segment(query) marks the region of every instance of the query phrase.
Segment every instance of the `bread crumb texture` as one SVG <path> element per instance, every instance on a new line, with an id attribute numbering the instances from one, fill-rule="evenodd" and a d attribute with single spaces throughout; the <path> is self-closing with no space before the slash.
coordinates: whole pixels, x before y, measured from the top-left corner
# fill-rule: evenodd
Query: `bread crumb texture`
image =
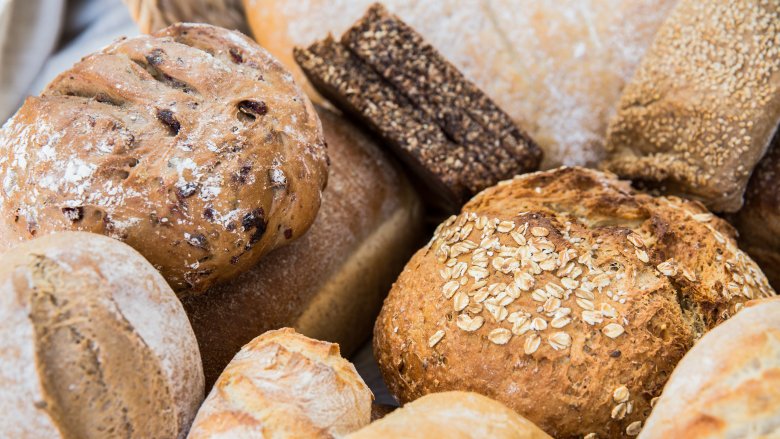
<path id="1" fill-rule="evenodd" d="M 607 167 L 618 174 L 660 187 L 670 194 L 684 195 L 700 200 L 713 210 L 731 212 L 740 208 L 744 191 L 754 166 L 764 154 L 780 121 L 780 3 L 775 0 L 681 0 L 661 28 L 631 82 L 627 85 L 615 117 L 609 126 L 607 147 L 611 155 Z"/>
<path id="2" fill-rule="evenodd" d="M 483 191 L 437 228 L 432 240 L 411 259 L 390 293 L 375 328 L 375 348 L 380 367 L 391 390 L 405 403 L 431 392 L 450 390 L 473 390 L 505 403 L 555 437 L 581 437 L 592 432 L 603 438 L 637 434 L 649 413 L 651 399 L 658 395 L 676 363 L 702 334 L 738 311 L 746 300 L 775 295 L 755 263 L 735 246 L 733 229 L 699 204 L 674 197 L 654 197 L 635 191 L 612 175 L 580 168 L 560 168 L 552 171 L 527 174 Z"/>

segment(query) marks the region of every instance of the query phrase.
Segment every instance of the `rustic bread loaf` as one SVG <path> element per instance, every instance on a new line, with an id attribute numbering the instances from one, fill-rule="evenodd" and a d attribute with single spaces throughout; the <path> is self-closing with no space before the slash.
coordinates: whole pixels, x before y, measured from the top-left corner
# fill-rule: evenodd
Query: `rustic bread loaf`
<path id="1" fill-rule="evenodd" d="M 123 0 L 128 7 L 133 18 L 138 24 L 142 33 L 151 33 L 173 24 L 181 22 L 188 22 L 205 23 L 230 29 L 245 31 L 247 27 L 242 4 L 242 0 Z"/>
<path id="2" fill-rule="evenodd" d="M 531 0 L 479 1 L 444 0 L 434 1 L 402 0 L 383 0 L 383 4 L 415 29 L 504 110 L 537 142 L 544 152 L 543 168 L 566 165 L 596 164 L 605 157 L 604 143 L 608 119 L 614 113 L 624 84 L 629 81 L 646 48 L 676 0 L 560 0 L 555 2 Z M 330 33 L 340 35 L 365 12 L 375 0 L 244 0 L 248 22 L 257 41 L 285 64 L 301 83 L 305 84 L 303 75 L 293 59 L 293 46 L 306 47 Z M 308 86 L 307 91 L 314 97 L 313 89 Z"/>
<path id="3" fill-rule="evenodd" d="M 322 206 L 312 227 L 301 239 L 270 254 L 254 267 L 234 280 L 211 289 L 202 295 L 187 297 L 183 301 L 200 344 L 207 384 L 212 383 L 239 349 L 259 334 L 272 329 L 288 326 L 312 338 L 339 343 L 344 353 L 349 356 L 369 337 L 374 320 L 391 285 L 410 257 L 423 241 L 422 209 L 418 197 L 403 175 L 368 136 L 339 115 L 320 108 L 319 113 L 328 145 L 331 164 L 328 188 L 323 193 Z"/>
<path id="4" fill-rule="evenodd" d="M 667 193 L 698 199 L 714 211 L 733 212 L 740 208 L 744 191 L 754 166 L 764 154 L 780 121 L 780 2 L 772 0 L 681 0 L 659 31 L 632 81 L 627 85 L 614 120 L 610 123 L 607 145 L 611 155 L 607 167 L 620 175 L 662 188 Z"/>
<path id="5" fill-rule="evenodd" d="M 758 268 L 735 244 L 733 231 L 727 223 L 707 212 L 699 203 L 638 193 L 611 175 L 580 168 L 563 168 L 514 178 L 479 194 L 437 229 L 431 242 L 411 259 L 390 292 L 375 327 L 374 352 L 390 390 L 404 403 L 435 391 L 470 390 L 495 398 L 523 415 L 554 437 L 578 437 L 592 433 L 604 438 L 633 434 L 649 414 L 651 398 L 658 395 L 675 365 L 701 334 L 735 313 L 746 300 L 775 294 Z"/>
<path id="6" fill-rule="evenodd" d="M 0 437 L 99 438 L 108 436 L 134 438 L 183 438 L 203 398 L 204 380 L 196 340 L 179 301 L 159 273 L 133 249 L 115 240 L 100 235 L 77 232 L 55 233 L 21 245 L 0 258 L 0 386 Z"/>
<path id="7" fill-rule="evenodd" d="M 759 162 L 750 179 L 745 195 L 745 202 L 742 208 L 732 219 L 739 233 L 739 244 L 760 266 L 774 288 L 780 287 L 780 130 L 775 136 L 773 143 L 765 157 Z"/>
<path id="8" fill-rule="evenodd" d="M 396 438 L 415 439 L 439 438 L 476 439 L 488 438 L 495 439 L 550 439 L 550 437 L 532 423 L 497 401 L 475 393 L 454 391 L 450 392 L 435 393 L 424 396 L 387 415 L 383 418 L 358 431 L 347 436 L 348 439 Z"/>
<path id="9" fill-rule="evenodd" d="M 262 49 L 241 34 L 206 25 L 180 24 L 155 34 L 122 40 L 86 58 L 54 80 L 40 97 L 31 97 L 0 131 L 0 174 L 4 177 L 1 191 L 0 248 L 7 249 L 21 241 L 59 230 L 81 230 L 105 234 L 130 244 L 158 268 L 177 294 L 195 293 L 255 266 L 261 255 L 302 235 L 314 219 L 327 178 L 326 150 L 317 113 L 284 68 Z"/>
<path id="10" fill-rule="evenodd" d="M 369 424 L 373 395 L 357 373 L 353 365 L 340 356 L 338 345 L 310 339 L 288 328 L 266 332 L 244 346 L 227 367 L 199 410 L 189 435 L 191 439 L 219 437 L 325 438 L 340 437 Z"/>
<path id="11" fill-rule="evenodd" d="M 672 374 L 640 435 L 640 439 L 663 438 L 780 438 L 780 298 L 749 302 L 736 316 L 707 334 L 686 354 Z"/>

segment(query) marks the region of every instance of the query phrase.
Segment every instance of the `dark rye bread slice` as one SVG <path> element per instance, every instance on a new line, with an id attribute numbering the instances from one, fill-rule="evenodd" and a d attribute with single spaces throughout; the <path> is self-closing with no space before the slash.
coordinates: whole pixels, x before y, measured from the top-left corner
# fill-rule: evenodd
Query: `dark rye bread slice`
<path id="1" fill-rule="evenodd" d="M 407 99 L 342 45 L 329 37 L 324 40 L 315 43 L 306 49 L 298 48 L 294 50 L 295 59 L 316 89 L 341 109 L 357 118 L 380 135 L 402 160 L 409 165 L 430 189 L 443 199 L 447 207 L 460 206 L 468 196 L 490 185 L 494 178 L 482 165 L 466 155 L 463 147 L 451 141 L 431 118 Z"/>
<path id="2" fill-rule="evenodd" d="M 386 79 L 418 106 L 431 115 L 450 137 L 462 144 L 501 180 L 536 169 L 541 159 L 541 150 L 494 102 L 466 78 L 417 32 L 397 17 L 388 12 L 381 4 L 374 4 L 361 19 L 342 36 L 341 42 Z"/>

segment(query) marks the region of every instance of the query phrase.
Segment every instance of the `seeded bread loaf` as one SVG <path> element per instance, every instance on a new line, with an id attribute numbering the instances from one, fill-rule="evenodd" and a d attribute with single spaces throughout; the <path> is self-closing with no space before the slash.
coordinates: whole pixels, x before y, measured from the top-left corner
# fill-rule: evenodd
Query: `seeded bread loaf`
<path id="1" fill-rule="evenodd" d="M 242 346 L 263 332 L 287 326 L 313 338 L 339 343 L 345 355 L 350 355 L 369 337 L 374 320 L 392 283 L 408 259 L 424 240 L 421 204 L 415 192 L 403 175 L 368 136 L 339 115 L 320 108 L 318 112 L 322 122 L 331 160 L 329 184 L 323 194 L 322 206 L 311 229 L 299 240 L 270 254 L 254 267 L 234 280 L 211 289 L 202 295 L 187 297 L 183 301 L 200 344 L 207 384 L 212 383 Z"/>
<path id="2" fill-rule="evenodd" d="M 183 438 L 203 398 L 204 380 L 196 340 L 179 301 L 159 273 L 133 249 L 115 240 L 99 235 L 80 232 L 64 232 L 49 235 L 21 245 L 0 257 L 0 389 L 0 436 L 8 438 L 100 438 L 110 436 L 132 438 Z"/>
<path id="3" fill-rule="evenodd" d="M 780 299 L 750 301 L 736 316 L 707 334 L 686 354 L 672 374 L 646 425 L 640 435 L 640 439 L 685 438 L 694 439 L 715 438 L 780 438 Z"/>
<path id="4" fill-rule="evenodd" d="M 351 363 L 341 357 L 338 345 L 307 338 L 288 328 L 268 332 L 256 338 L 242 348 L 222 374 L 197 414 L 188 438 L 192 439 L 220 437 L 301 438 L 324 438 L 341 437 L 368 424 L 370 420 L 372 394 Z"/>
<path id="5" fill-rule="evenodd" d="M 412 258 L 389 293 L 375 327 L 374 347 L 378 363 L 390 390 L 404 403 L 433 392 L 452 390 L 476 391 L 504 403 L 556 438 L 579 437 L 592 433 L 603 438 L 636 433 L 650 412 L 650 400 L 658 395 L 675 365 L 702 334 L 735 313 L 749 299 L 775 295 L 755 263 L 735 246 L 734 231 L 726 222 L 710 214 L 698 203 L 637 193 L 610 174 L 579 168 L 561 168 L 514 178 L 480 193 L 437 229 L 431 242 Z"/>
<path id="6" fill-rule="evenodd" d="M 320 123 L 314 108 L 295 84 L 290 74 L 265 51 L 241 34 L 206 25 L 179 24 L 152 35 L 121 40 L 86 58 L 54 80 L 40 97 L 31 97 L 0 131 L 0 172 L 4 182 L 0 191 L 0 249 L 8 249 L 19 242 L 59 230 L 81 230 L 104 234 L 129 243 L 158 269 L 179 295 L 201 292 L 213 284 L 230 278 L 256 265 L 262 255 L 301 236 L 314 219 L 327 178 L 327 156 Z"/>
<path id="7" fill-rule="evenodd" d="M 632 81 L 627 85 L 608 133 L 609 169 L 622 176 L 661 188 L 666 193 L 700 200 L 714 211 L 735 212 L 741 207 L 745 188 L 755 165 L 764 154 L 780 121 L 780 2 L 773 0 L 681 0 L 659 31 Z"/>
<path id="8" fill-rule="evenodd" d="M 247 27 L 241 0 L 123 0 L 129 9 L 133 18 L 138 24 L 142 33 L 152 33 L 173 24 L 181 22 L 206 23 L 234 30 L 246 31 Z"/>
<path id="9" fill-rule="evenodd" d="M 347 439 L 383 439 L 388 438 L 421 439 L 434 438 L 481 439 L 485 438 L 498 439 L 550 439 L 550 437 L 532 423 L 497 401 L 475 393 L 454 391 L 430 394 L 422 397 L 389 414 L 383 418 L 358 431 L 347 436 Z"/>

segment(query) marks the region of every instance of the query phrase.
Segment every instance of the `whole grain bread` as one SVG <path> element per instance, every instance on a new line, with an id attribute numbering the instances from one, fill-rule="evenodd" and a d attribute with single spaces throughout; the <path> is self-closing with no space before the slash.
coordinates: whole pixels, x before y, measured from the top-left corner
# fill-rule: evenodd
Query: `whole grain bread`
<path id="1" fill-rule="evenodd" d="M 40 97 L 31 97 L 0 131 L 0 172 L 4 182 L 0 191 L 0 249 L 5 250 L 24 240 L 59 230 L 81 230 L 104 234 L 127 242 L 157 267 L 179 295 L 201 292 L 216 282 L 229 279 L 255 265 L 262 255 L 301 236 L 314 220 L 327 178 L 326 149 L 317 113 L 286 70 L 265 51 L 244 35 L 207 25 L 179 24 L 152 35 L 123 39 L 87 57 L 55 79 Z"/>
<path id="2" fill-rule="evenodd" d="M 183 309 L 173 292 L 160 275 L 141 255 L 125 244 L 100 235 L 80 232 L 63 232 L 49 235 L 20 245 L 0 258 L 0 389 L 0 436 L 10 438 L 99 438 L 108 436 L 132 438 L 184 438 L 203 398 L 204 380 L 196 340 Z"/>
<path id="3" fill-rule="evenodd" d="M 735 313 L 746 300 L 775 295 L 761 271 L 735 244 L 734 230 L 724 221 L 710 214 L 701 204 L 672 197 L 655 197 L 632 190 L 628 182 L 619 181 L 612 175 L 580 168 L 561 168 L 508 180 L 475 196 L 462 210 L 439 226 L 430 243 L 410 260 L 386 300 L 375 327 L 374 351 L 389 389 L 404 403 L 429 393 L 450 390 L 476 391 L 506 404 L 556 438 L 580 437 L 594 432 L 598 437 L 615 437 L 635 433 L 650 411 L 650 400 L 658 394 L 678 361 L 702 334 Z"/>
<path id="4" fill-rule="evenodd" d="M 660 30 L 630 83 L 626 86 L 615 117 L 609 125 L 607 144 L 610 157 L 606 167 L 620 175 L 660 188 L 666 193 L 698 199 L 714 211 L 735 212 L 741 207 L 746 186 L 755 165 L 764 154 L 780 121 L 780 2 L 773 0 L 680 0 Z"/>

